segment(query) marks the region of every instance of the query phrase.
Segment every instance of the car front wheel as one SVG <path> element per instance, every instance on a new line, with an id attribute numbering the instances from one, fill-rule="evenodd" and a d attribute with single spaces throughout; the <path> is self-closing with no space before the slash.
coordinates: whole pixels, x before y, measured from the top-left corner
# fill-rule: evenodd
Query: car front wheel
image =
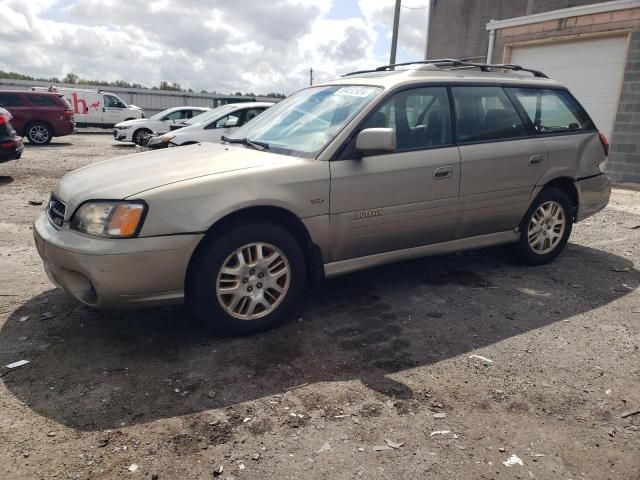
<path id="1" fill-rule="evenodd" d="M 273 327 L 284 320 L 294 306 L 304 287 L 306 271 L 303 252 L 296 239 L 286 230 L 274 224 L 254 224 L 235 227 L 217 239 L 208 240 L 194 260 L 187 296 L 187 300 L 198 320 L 207 327 L 218 332 L 240 335 L 253 334 Z"/>
<path id="2" fill-rule="evenodd" d="M 573 221 L 573 209 L 571 200 L 565 192 L 556 188 L 550 188 L 542 191 L 531 205 L 520 226 L 521 236 L 517 248 L 519 258 L 525 263 L 533 265 L 539 265 L 547 263 L 556 258 L 564 248 L 571 233 Z"/>

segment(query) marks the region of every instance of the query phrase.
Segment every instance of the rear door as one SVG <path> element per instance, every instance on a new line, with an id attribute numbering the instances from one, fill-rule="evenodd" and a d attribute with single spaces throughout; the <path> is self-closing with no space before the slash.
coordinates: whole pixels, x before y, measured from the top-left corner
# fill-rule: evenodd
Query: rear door
<path id="1" fill-rule="evenodd" d="M 452 88 L 456 121 L 457 138 L 461 157 L 460 199 L 462 204 L 463 214 L 456 237 L 461 238 L 505 231 L 517 227 L 528 207 L 532 190 L 548 167 L 548 153 L 543 141 L 534 137 L 533 127 L 522 111 L 518 110 L 504 90 L 498 86 L 461 86 Z"/>
<path id="2" fill-rule="evenodd" d="M 11 124 L 18 134 L 22 137 L 24 128 L 30 117 L 29 108 L 22 94 L 10 92 L 4 92 L 0 91 L 0 107 L 4 108 L 10 112 L 12 116 Z"/>
<path id="3" fill-rule="evenodd" d="M 332 260 L 335 261 L 447 241 L 452 238 L 459 218 L 460 155 L 452 140 L 449 100 L 446 87 L 425 87 L 406 90 L 395 94 L 373 113 L 361 128 L 392 128 L 396 130 L 397 150 L 392 153 L 360 157 L 354 149 L 346 149 L 345 159 L 331 161 L 331 218 Z"/>

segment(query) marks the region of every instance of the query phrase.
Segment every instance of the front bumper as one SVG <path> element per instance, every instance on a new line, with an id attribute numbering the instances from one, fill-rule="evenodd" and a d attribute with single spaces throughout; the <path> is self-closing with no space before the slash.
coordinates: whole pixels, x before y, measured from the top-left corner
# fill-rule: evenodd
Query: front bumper
<path id="1" fill-rule="evenodd" d="M 81 302 L 92 307 L 109 308 L 142 307 L 181 302 L 184 296 L 184 287 L 187 268 L 190 259 L 203 234 L 196 234 L 127 239 L 108 239 L 84 235 L 66 228 L 56 229 L 44 211 L 35 221 L 33 230 L 36 245 L 49 279 L 57 286 Z"/>
<path id="2" fill-rule="evenodd" d="M 605 173 L 591 177 L 581 179 L 576 182 L 576 186 L 578 193 L 579 201 L 579 205 L 576 222 L 583 220 L 593 215 L 606 207 L 609 201 L 611 192 L 611 181 Z"/>
<path id="3" fill-rule="evenodd" d="M 113 136 L 115 140 L 120 141 L 127 142 L 131 142 L 132 140 L 128 138 L 129 134 L 131 134 L 131 129 L 121 130 L 117 129 L 113 129 Z"/>

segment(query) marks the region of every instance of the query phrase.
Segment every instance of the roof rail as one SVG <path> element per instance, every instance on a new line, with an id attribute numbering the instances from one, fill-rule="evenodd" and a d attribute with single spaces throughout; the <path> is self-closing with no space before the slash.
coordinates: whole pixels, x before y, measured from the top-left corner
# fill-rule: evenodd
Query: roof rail
<path id="1" fill-rule="evenodd" d="M 498 69 L 503 69 L 528 72 L 539 78 L 550 78 L 541 71 L 525 68 L 519 65 L 509 64 L 491 64 L 470 62 L 465 60 L 447 58 L 449 59 L 437 59 L 399 63 L 381 66 L 371 70 L 364 70 L 347 73 L 343 76 L 348 76 L 365 73 L 369 73 L 392 70 L 396 67 L 402 66 L 419 65 L 433 65 L 439 67 L 477 68 L 484 72 L 489 72 Z"/>

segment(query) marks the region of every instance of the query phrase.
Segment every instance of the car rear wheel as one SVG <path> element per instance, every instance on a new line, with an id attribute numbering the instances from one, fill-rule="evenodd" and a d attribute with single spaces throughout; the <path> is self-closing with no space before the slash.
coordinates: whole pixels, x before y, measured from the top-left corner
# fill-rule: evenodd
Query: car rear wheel
<path id="1" fill-rule="evenodd" d="M 573 208 L 571 200 L 565 192 L 556 188 L 550 188 L 542 191 L 531 205 L 520 226 L 521 236 L 517 246 L 518 256 L 525 264 L 538 265 L 548 263 L 557 257 L 564 248 L 572 231 L 573 217 Z"/>
<path id="2" fill-rule="evenodd" d="M 248 335 L 272 328 L 285 319 L 302 292 L 305 284 L 305 263 L 302 249 L 294 237 L 282 227 L 265 222 L 235 227 L 215 240 L 208 241 L 195 259 L 187 293 L 187 300 L 198 321 L 214 331 L 238 335 Z"/>
<path id="3" fill-rule="evenodd" d="M 45 145 L 50 143 L 53 137 L 53 132 L 50 126 L 43 122 L 33 122 L 28 125 L 25 131 L 27 138 L 31 144 L 38 145 Z"/>
<path id="4" fill-rule="evenodd" d="M 145 128 L 141 128 L 141 129 L 136 130 L 133 134 L 132 138 L 134 143 L 138 145 L 143 145 L 145 138 L 153 133 L 150 130 Z"/>

